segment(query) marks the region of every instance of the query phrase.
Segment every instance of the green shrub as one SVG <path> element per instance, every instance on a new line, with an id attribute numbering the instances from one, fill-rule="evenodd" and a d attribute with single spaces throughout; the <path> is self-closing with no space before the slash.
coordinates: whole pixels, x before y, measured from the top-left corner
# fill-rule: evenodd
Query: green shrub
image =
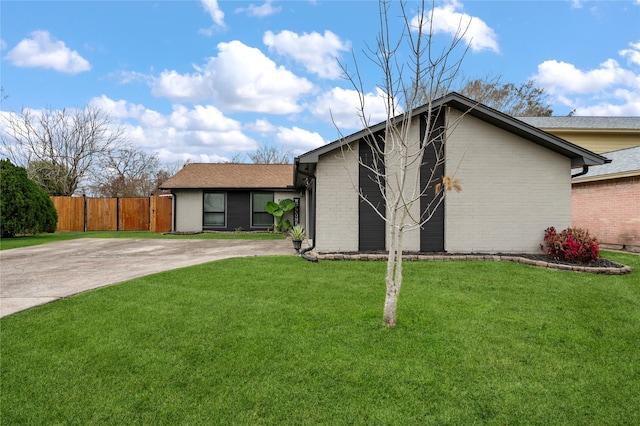
<path id="1" fill-rule="evenodd" d="M 4 238 L 27 234 L 50 233 L 55 232 L 58 216 L 50 197 L 32 181 L 28 177 L 27 172 L 24 168 L 13 165 L 8 159 L 0 160 L 0 236 Z"/>
<path id="2" fill-rule="evenodd" d="M 554 227 L 550 227 L 545 230 L 544 241 L 544 246 L 541 246 L 544 252 L 555 259 L 566 261 L 573 263 L 591 263 L 598 259 L 599 248 L 596 238 L 589 235 L 589 232 L 580 228 L 567 228 L 558 234 Z"/>

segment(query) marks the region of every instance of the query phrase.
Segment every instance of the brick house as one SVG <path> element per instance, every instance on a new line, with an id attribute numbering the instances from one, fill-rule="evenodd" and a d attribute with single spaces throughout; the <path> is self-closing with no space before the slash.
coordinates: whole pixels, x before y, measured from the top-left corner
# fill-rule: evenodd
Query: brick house
<path id="1" fill-rule="evenodd" d="M 173 230 L 177 232 L 232 231 L 241 228 L 246 231 L 257 230 L 265 230 L 274 226 L 273 216 L 266 212 L 266 202 L 277 201 L 287 198 L 299 200 L 299 195 L 292 185 L 293 173 L 293 166 L 285 164 L 243 164 L 221 163 L 193 163 L 187 165 L 175 175 L 162 184 L 160 188 L 170 190 L 173 195 L 173 215 L 174 221 Z M 296 220 L 303 220 L 304 210 L 298 209 L 289 213 L 292 222 Z"/>
<path id="2" fill-rule="evenodd" d="M 444 144 L 444 162 L 436 172 L 436 176 L 453 175 L 462 182 L 463 192 L 451 193 L 423 229 L 417 229 L 406 234 L 404 246 L 406 251 L 485 252 L 538 252 L 544 230 L 550 226 L 562 229 L 571 225 L 571 172 L 573 168 L 605 164 L 606 158 L 455 93 L 451 93 L 436 101 L 431 112 L 441 120 L 441 140 Z M 369 204 L 361 201 L 358 192 L 362 193 L 384 212 L 379 191 L 372 181 L 366 166 L 368 144 L 363 140 L 370 135 L 383 135 L 386 123 L 381 123 L 304 154 L 295 159 L 295 187 L 305 189 L 307 210 L 306 225 L 317 252 L 359 252 L 384 250 L 386 246 L 387 225 Z M 424 131 L 424 123 L 429 112 L 425 106 L 414 110 L 411 117 L 413 141 L 418 144 Z M 414 166 L 421 177 L 431 172 L 428 163 Z M 412 206 L 418 216 L 425 204 Z"/>
<path id="3" fill-rule="evenodd" d="M 432 110 L 425 106 L 412 110 L 410 140 L 416 147 L 424 137 L 426 116 L 437 117 L 437 139 L 444 149 L 443 160 L 434 171 L 435 176 L 452 175 L 462 182 L 463 191 L 448 195 L 424 227 L 405 234 L 405 251 L 483 253 L 538 252 L 546 227 L 567 228 L 571 223 L 571 171 L 575 168 L 604 164 L 606 158 L 455 93 L 451 93 L 434 102 Z M 160 187 L 174 193 L 174 231 L 189 232 L 206 230 L 265 229 L 269 224 L 263 206 L 267 199 L 293 198 L 299 201 L 298 221 L 306 228 L 312 247 L 319 252 L 361 252 L 385 250 L 387 242 L 387 226 L 379 214 L 386 215 L 379 188 L 372 181 L 366 166 L 372 153 L 363 139 L 371 135 L 378 137 L 386 130 L 383 122 L 301 155 L 294 160 L 294 165 L 226 164 L 189 164 Z M 417 164 L 409 171 L 415 175 L 416 186 L 424 186 L 433 165 L 432 158 L 426 158 L 425 164 Z M 412 214 L 420 215 L 431 197 L 423 197 L 412 208 Z M 378 211 L 360 199 L 359 191 L 377 206 Z"/>
<path id="4" fill-rule="evenodd" d="M 591 168 L 588 173 L 573 180 L 572 195 L 573 226 L 588 229 L 602 244 L 636 251 L 640 251 L 640 146 L 603 153 L 604 156 L 611 160 L 611 163 Z"/>

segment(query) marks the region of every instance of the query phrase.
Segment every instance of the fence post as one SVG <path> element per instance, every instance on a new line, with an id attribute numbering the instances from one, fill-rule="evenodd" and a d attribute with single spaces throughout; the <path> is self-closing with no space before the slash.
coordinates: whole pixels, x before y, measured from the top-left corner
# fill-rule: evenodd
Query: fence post
<path id="1" fill-rule="evenodd" d="M 85 193 L 83 193 L 83 232 L 87 232 L 87 223 L 88 219 L 87 210 L 87 198 Z"/>

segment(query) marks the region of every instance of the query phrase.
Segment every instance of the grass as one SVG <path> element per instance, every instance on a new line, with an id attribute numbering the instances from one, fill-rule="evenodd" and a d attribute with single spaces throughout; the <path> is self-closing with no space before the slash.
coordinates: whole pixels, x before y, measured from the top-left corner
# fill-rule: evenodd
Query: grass
<path id="1" fill-rule="evenodd" d="M 380 262 L 330 262 L 308 263 L 297 257 L 263 257 L 225 260 L 149 276 L 83 294 L 1 319 L 0 424 L 294 424 L 299 425 L 440 424 L 640 424 L 640 282 L 637 272 L 619 277 L 549 270 L 512 263 L 482 261 L 405 263 L 405 280 L 399 305 L 398 328 L 386 329 L 381 326 L 384 264 Z M 606 252 L 608 258 L 640 269 L 640 256 Z"/>
<path id="2" fill-rule="evenodd" d="M 10 249 L 43 244 L 59 241 L 63 241 L 82 238 L 153 238 L 176 239 L 255 239 L 263 240 L 278 239 L 285 239 L 284 234 L 274 233 L 223 232 L 215 233 L 185 234 L 171 234 L 153 233 L 149 231 L 90 231 L 86 232 L 60 232 L 49 234 L 43 234 L 32 236 L 24 236 L 12 238 L 0 238 L 0 250 Z"/>

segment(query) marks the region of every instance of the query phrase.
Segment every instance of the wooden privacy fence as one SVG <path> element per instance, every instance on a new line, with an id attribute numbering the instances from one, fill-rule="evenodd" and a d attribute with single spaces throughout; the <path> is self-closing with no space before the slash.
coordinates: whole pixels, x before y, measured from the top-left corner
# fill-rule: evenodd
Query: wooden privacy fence
<path id="1" fill-rule="evenodd" d="M 146 198 L 103 198 L 69 197 L 59 196 L 51 198 L 58 214 L 58 221 L 56 231 L 132 231 L 149 230 L 157 233 L 172 231 L 172 197 L 161 197 L 157 196 Z"/>

